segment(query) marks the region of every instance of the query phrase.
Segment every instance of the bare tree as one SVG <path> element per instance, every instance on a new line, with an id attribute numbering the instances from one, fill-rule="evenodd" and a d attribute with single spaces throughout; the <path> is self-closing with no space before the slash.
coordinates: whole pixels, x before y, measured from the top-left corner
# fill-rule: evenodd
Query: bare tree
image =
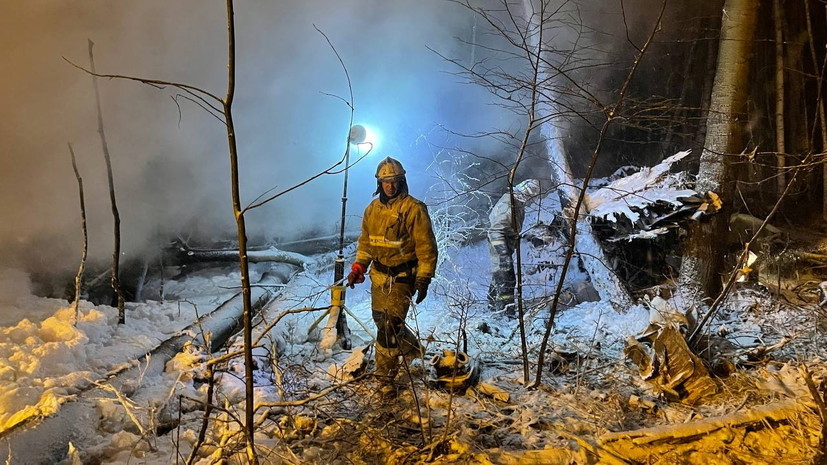
<path id="1" fill-rule="evenodd" d="M 235 53 L 235 24 L 233 0 L 226 0 L 228 36 L 228 75 L 226 96 L 221 102 L 227 133 L 228 146 L 230 161 L 232 198 L 233 210 L 236 221 L 241 277 L 241 287 L 244 307 L 242 319 L 243 331 L 245 374 L 245 429 L 248 460 L 254 465 L 259 463 L 255 449 L 254 430 L 254 388 L 252 342 L 252 309 L 249 266 L 247 255 L 247 242 L 245 218 L 241 207 L 240 188 L 238 170 L 238 151 L 232 112 L 235 93 L 236 58 Z"/>
<path id="2" fill-rule="evenodd" d="M 324 175 L 337 174 L 362 160 L 367 154 L 348 164 L 347 150 L 343 157 L 331 166 L 309 178 L 290 187 L 274 194 L 269 191 L 263 193 L 246 206 L 242 206 L 240 191 L 239 166 L 236 132 L 233 120 L 233 106 L 235 94 L 235 79 L 236 69 L 234 0 L 226 0 L 226 9 L 228 32 L 228 68 L 226 93 L 223 98 L 207 90 L 184 83 L 124 75 L 98 73 L 93 69 L 88 70 L 67 60 L 70 64 L 95 77 L 121 79 L 139 82 L 158 88 L 172 87 L 182 92 L 181 97 L 194 103 L 224 124 L 226 130 L 230 165 L 231 194 L 236 227 L 243 308 L 242 319 L 244 347 L 241 354 L 245 364 L 245 418 L 243 423 L 247 458 L 252 465 L 258 463 L 254 434 L 256 423 L 254 419 L 256 408 L 254 396 L 252 322 L 254 309 L 251 300 L 251 288 L 245 214 L 250 211 L 263 205 Z M 345 102 L 351 110 L 350 125 L 353 121 L 353 100 Z M 102 137 L 102 120 L 99 116 Z M 109 189 L 113 196 L 114 203 L 114 189 Z"/>
<path id="3" fill-rule="evenodd" d="M 611 104 L 599 106 L 605 116 L 595 143 L 587 170 L 579 190 L 575 188 L 572 177 L 568 169 L 568 161 L 559 134 L 559 103 L 552 91 L 552 98 L 542 103 L 546 118 L 542 123 L 542 131 L 550 151 L 550 161 L 556 162 L 554 172 L 560 194 L 564 215 L 569 221 L 569 244 L 550 308 L 545 330 L 539 351 L 536 376 L 532 386 L 537 387 L 542 383 L 545 355 L 568 268 L 576 250 L 582 251 L 580 255 L 600 296 L 621 308 L 631 304 L 631 299 L 616 274 L 607 269 L 601 253 L 602 249 L 592 232 L 588 221 L 581 221 L 581 207 L 583 217 L 587 213 L 583 207 L 588 185 L 604 144 L 608 128 L 624 117 L 623 113 L 626 94 L 642 59 L 660 28 L 660 23 L 666 8 L 665 0 L 650 32 L 642 46 L 632 43 L 637 52 L 632 66 Z M 560 69 L 549 56 L 542 61 L 541 81 L 545 82 L 553 76 L 560 74 Z M 532 1 L 524 0 L 527 17 L 540 28 L 544 27 L 543 15 L 544 9 L 540 9 L 536 20 L 534 10 L 527 10 Z M 549 50 L 543 50 L 543 43 L 538 41 L 536 54 L 550 56 Z M 572 79 L 563 72 L 562 79 Z"/>
<path id="4" fill-rule="evenodd" d="M 538 145 L 536 140 L 546 138 L 545 147 L 552 176 L 551 181 L 556 185 L 566 217 L 582 233 L 570 235 L 573 246 L 572 257 L 575 249 L 585 253 L 578 254 L 601 296 L 621 307 L 632 303 L 624 286 L 611 269 L 606 266 L 602 250 L 589 227 L 575 212 L 585 213 L 578 191 L 555 126 L 568 117 L 581 118 L 569 102 L 565 102 L 559 96 L 593 102 L 599 100 L 577 81 L 572 74 L 584 64 L 577 57 L 577 43 L 564 50 L 544 38 L 545 32 L 553 27 L 572 28 L 561 12 L 568 3 L 543 0 L 536 3 L 524 0 L 520 8 L 508 1 L 496 1 L 496 6 L 489 8 L 478 6 L 466 0 L 458 2 L 475 13 L 493 33 L 504 41 L 504 45 L 486 46 L 484 51 L 503 58 L 510 65 L 500 67 L 481 59 L 467 67 L 458 60 L 448 60 L 461 68 L 469 80 L 488 89 L 502 100 L 504 107 L 513 111 L 524 121 L 524 130 L 517 136 L 511 136 L 504 131 L 491 134 L 495 139 L 509 143 L 515 150 L 514 162 L 507 168 L 507 183 L 509 195 L 513 205 L 513 189 L 517 171 L 523 162 L 530 147 Z M 528 383 L 529 367 L 525 337 L 525 313 L 522 296 L 522 265 L 520 259 L 520 244 L 518 239 L 516 271 L 517 279 L 516 298 L 523 352 L 524 379 Z M 557 293 L 561 293 L 566 271 L 559 277 Z M 562 62 L 555 63 L 552 56 L 562 56 Z M 523 225 L 513 225 L 519 231 Z"/>
<path id="5" fill-rule="evenodd" d="M 824 71 L 827 66 L 827 54 L 820 64 L 817 55 L 810 8 L 810 0 L 803 0 L 808 41 L 811 61 L 814 69 L 819 71 L 817 78 L 817 100 L 816 104 L 817 124 L 814 124 L 813 129 L 814 134 L 817 126 L 820 130 L 819 132 L 822 150 L 827 152 L 827 116 L 825 116 L 825 110 L 823 98 L 823 89 Z M 822 170 L 822 191 L 827 194 L 827 164 L 824 164 Z M 822 214 L 823 218 L 827 219 L 827 195 L 823 195 Z M 824 5 L 825 13 L 827 13 L 827 5 Z"/>
<path id="6" fill-rule="evenodd" d="M 114 222 L 114 242 L 113 257 L 111 275 L 111 284 L 115 297 L 115 305 L 118 309 L 118 324 L 125 324 L 124 298 L 119 279 L 120 267 L 121 242 L 120 225 L 120 217 L 116 199 L 113 175 L 110 155 L 105 133 L 102 114 L 101 103 L 95 71 L 95 67 L 93 51 L 94 43 L 88 39 L 88 48 L 90 64 L 96 100 L 98 129 L 106 166 L 111 208 Z"/>
<path id="7" fill-rule="evenodd" d="M 161 88 L 169 86 L 184 92 L 184 98 L 192 101 L 222 122 L 226 129 L 230 164 L 231 192 L 234 218 L 236 223 L 241 280 L 241 289 L 243 308 L 242 316 L 244 349 L 243 357 L 245 364 L 245 416 L 244 429 L 247 458 L 253 465 L 258 463 L 254 439 L 254 391 L 252 341 L 252 315 L 251 290 L 247 247 L 246 226 L 244 212 L 241 205 L 238 169 L 238 154 L 235 129 L 233 121 L 232 106 L 234 101 L 236 64 L 235 47 L 235 24 L 233 0 L 226 0 L 226 6 L 228 37 L 228 69 L 226 94 L 224 98 L 200 88 L 182 83 L 122 75 L 100 74 L 93 68 L 87 70 L 67 60 L 73 65 L 95 77 L 115 78 L 135 81 Z M 103 141 L 102 121 L 99 114 L 99 125 Z M 90 40 L 90 61 L 92 44 Z M 115 258 L 117 264 L 118 251 Z M 116 283 L 116 275 L 112 279 Z"/>
<path id="8" fill-rule="evenodd" d="M 527 50 L 531 71 L 531 80 L 529 86 L 529 97 L 526 110 L 528 119 L 518 151 L 507 177 L 512 231 L 520 231 L 523 224 L 517 224 L 517 216 L 516 201 L 514 193 L 514 188 L 517 170 L 524 158 L 532 135 L 539 123 L 537 111 L 541 92 L 539 80 L 541 55 L 539 52 L 532 54 L 532 50 Z M 516 260 L 515 264 L 516 286 L 515 295 L 518 315 L 523 367 L 523 381 L 528 384 L 530 367 L 529 365 L 526 335 L 525 309 L 523 303 L 523 278 L 521 254 L 521 242 L 519 234 L 516 239 L 515 248 Z M 532 22 L 530 18 L 531 14 L 527 12 L 528 19 L 525 33 L 527 37 L 536 37 L 536 43 L 542 43 L 542 26 L 536 36 L 530 32 Z M 540 14 L 542 18 L 546 6 L 544 2 Z M 560 279 L 560 284 L 564 280 Z"/>
<path id="9" fill-rule="evenodd" d="M 75 324 L 77 324 L 78 318 L 78 310 L 83 276 L 88 250 L 88 234 L 86 216 L 85 199 L 82 178 L 77 167 L 76 158 L 71 143 L 68 143 L 68 148 L 70 153 L 73 170 L 78 184 L 79 202 L 81 217 L 81 226 L 83 238 L 83 244 L 81 258 L 76 276 L 74 282 L 74 298 L 72 304 L 75 316 Z"/>

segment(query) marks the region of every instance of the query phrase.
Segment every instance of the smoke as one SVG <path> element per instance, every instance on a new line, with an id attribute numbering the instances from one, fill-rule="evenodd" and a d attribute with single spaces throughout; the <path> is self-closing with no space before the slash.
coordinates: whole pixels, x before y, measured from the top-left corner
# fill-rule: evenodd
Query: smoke
<path id="1" fill-rule="evenodd" d="M 347 68 L 352 84 L 356 124 L 367 124 L 381 133 L 382 145 L 349 171 L 348 229 L 354 228 L 375 187 L 373 173 L 378 160 L 391 155 L 405 164 L 413 195 L 422 196 L 430 181 L 424 175 L 447 136 L 443 128 L 468 133 L 497 128 L 519 134 L 520 123 L 484 89 L 467 84 L 439 54 L 465 61 L 486 52 L 469 44 L 478 25 L 477 41 L 484 41 L 481 22 L 467 9 L 452 1 L 320 0 L 236 0 L 237 68 L 234 114 L 238 141 L 242 200 L 247 205 L 263 194 L 282 191 L 329 167 L 344 155 L 350 115 L 347 81 L 339 60 L 317 27 L 329 38 Z M 80 204 L 66 143 L 73 145 L 85 188 L 92 260 L 111 256 L 113 225 L 91 77 L 63 60 L 89 67 L 87 40 L 93 41 L 97 72 L 175 81 L 197 86 L 223 98 L 226 92 L 227 50 L 225 3 L 218 0 L 148 0 L 118 1 L 8 0 L 0 33 L 0 56 L 5 68 L 0 80 L 6 96 L 0 133 L 4 152 L 0 160 L 0 204 L 3 208 L 0 262 L 32 270 L 75 269 L 81 253 Z M 183 93 L 171 88 L 159 89 L 131 81 L 99 79 L 103 118 L 112 161 L 125 256 L 151 256 L 175 234 L 184 239 L 230 239 L 236 234 L 231 204 L 226 130 L 223 124 Z M 248 234 L 254 241 L 297 238 L 314 232 L 333 233 L 339 226 L 344 175 L 325 175 L 247 214 Z M 504 151 L 497 143 L 473 142 L 493 154 Z M 510 163 L 514 153 L 506 152 L 503 159 Z"/>
<path id="2" fill-rule="evenodd" d="M 248 204 L 265 192 L 279 192 L 329 167 L 344 155 L 350 115 L 347 81 L 340 62 L 317 27 L 329 38 L 347 68 L 353 87 L 356 123 L 369 124 L 380 132 L 384 143 L 349 172 L 348 215 L 360 215 L 376 185 L 372 174 L 378 159 L 390 155 L 403 161 L 414 179 L 431 160 L 422 138 L 441 124 L 466 129 L 496 113 L 484 108 L 480 90 L 463 84 L 447 70 L 450 66 L 427 47 L 453 57 L 464 53 L 456 35 L 467 34 L 471 13 L 448 1 L 426 0 L 417 2 L 293 0 L 289 1 L 240 0 L 236 2 L 237 60 L 235 112 L 243 203 Z M 0 55 L 6 70 L 0 77 L 6 96 L 0 138 L 3 142 L 0 191 L 4 220 L 0 228 L 1 262 L 31 269 L 76 268 L 81 249 L 80 208 L 67 142 L 73 145 L 85 187 L 92 259 L 111 256 L 113 224 L 91 77 L 63 60 L 89 68 L 87 40 L 93 41 L 97 72 L 135 76 L 192 84 L 223 98 L 226 92 L 227 38 L 225 2 L 196 0 L 89 1 L 19 0 L 5 10 Z M 174 234 L 186 238 L 233 238 L 235 228 L 231 205 L 226 131 L 224 125 L 181 92 L 171 88 L 159 89 L 131 81 L 99 79 L 104 126 L 112 161 L 125 255 L 152 254 Z M 343 175 L 326 175 L 246 215 L 250 238 L 292 238 L 314 231 L 335 231 L 340 221 Z"/>

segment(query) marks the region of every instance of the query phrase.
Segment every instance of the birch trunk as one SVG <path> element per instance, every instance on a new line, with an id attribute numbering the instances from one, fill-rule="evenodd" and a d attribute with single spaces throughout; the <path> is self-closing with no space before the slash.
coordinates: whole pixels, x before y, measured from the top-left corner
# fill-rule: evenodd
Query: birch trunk
<path id="1" fill-rule="evenodd" d="M 79 314 L 79 303 L 81 292 L 82 283 L 86 260 L 88 253 L 88 237 L 87 220 L 85 204 L 85 198 L 82 178 L 77 167 L 76 158 L 71 144 L 67 144 L 70 153 L 73 170 L 78 186 L 81 217 L 81 224 L 83 241 L 82 254 L 78 270 L 74 282 L 74 298 L 71 305 L 75 316 L 75 325 L 77 325 Z"/>
<path id="2" fill-rule="evenodd" d="M 696 190 L 702 193 L 710 191 L 718 193 L 724 202 L 724 213 L 713 216 L 710 220 L 693 223 L 690 227 L 680 271 L 680 288 L 685 294 L 689 303 L 693 304 L 704 297 L 717 294 L 722 285 L 718 275 L 723 266 L 723 239 L 726 233 L 727 208 L 731 203 L 734 185 L 730 180 L 731 170 L 726 154 L 739 153 L 743 151 L 742 134 L 747 120 L 745 110 L 748 93 L 748 74 L 757 18 L 757 9 L 753 0 L 726 0 L 722 20 L 718 59 L 706 127 L 706 137 L 700 161 Z"/>

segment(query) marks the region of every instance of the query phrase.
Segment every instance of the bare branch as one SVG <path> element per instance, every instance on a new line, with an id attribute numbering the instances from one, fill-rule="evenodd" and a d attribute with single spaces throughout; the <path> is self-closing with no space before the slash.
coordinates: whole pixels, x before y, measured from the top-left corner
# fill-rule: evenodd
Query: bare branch
<path id="1" fill-rule="evenodd" d="M 217 102 L 223 104 L 223 100 L 215 95 L 203 89 L 187 84 L 170 81 L 136 77 L 134 76 L 114 74 L 102 74 L 91 71 L 73 62 L 65 57 L 61 57 L 71 65 L 80 70 L 95 77 L 103 78 L 129 80 L 138 82 L 162 89 L 166 87 L 175 87 L 184 90 L 202 94 L 213 99 Z"/>

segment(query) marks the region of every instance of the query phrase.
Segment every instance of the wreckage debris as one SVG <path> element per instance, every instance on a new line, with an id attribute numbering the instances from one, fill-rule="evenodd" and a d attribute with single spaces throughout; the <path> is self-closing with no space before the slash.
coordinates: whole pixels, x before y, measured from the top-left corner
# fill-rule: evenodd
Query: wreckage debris
<path id="1" fill-rule="evenodd" d="M 672 276 L 680 265 L 679 237 L 690 222 L 700 221 L 719 212 L 722 206 L 721 197 L 715 192 L 699 192 L 694 189 L 692 177 L 685 172 L 673 172 L 673 166 L 688 156 L 691 151 L 682 151 L 665 159 L 655 166 L 641 168 L 636 172 L 614 180 L 606 186 L 590 191 L 585 199 L 594 229 L 601 241 L 612 266 L 632 290 L 651 287 L 662 281 L 663 276 Z"/>
<path id="2" fill-rule="evenodd" d="M 819 415 L 821 395 L 816 389 L 805 366 L 796 371 L 792 366 L 786 365 L 779 370 L 767 373 L 763 389 L 776 393 L 776 400 L 767 404 L 742 409 L 720 416 L 708 417 L 686 422 L 604 434 L 592 451 L 601 458 L 599 463 L 656 463 L 749 463 L 764 464 L 787 463 L 810 463 L 817 446 L 823 420 Z"/>
<path id="3" fill-rule="evenodd" d="M 710 375 L 702 360 L 692 352 L 685 339 L 687 318 L 661 298 L 657 297 L 651 301 L 650 324 L 646 331 L 637 337 L 630 337 L 627 341 L 626 356 L 638 366 L 639 374 L 660 394 L 670 401 L 677 401 L 692 405 L 701 399 L 717 392 L 717 385 Z"/>
<path id="4" fill-rule="evenodd" d="M 508 403 L 510 400 L 510 396 L 509 392 L 491 383 L 487 382 L 479 382 L 476 387 L 477 392 L 483 394 L 503 403 Z"/>

